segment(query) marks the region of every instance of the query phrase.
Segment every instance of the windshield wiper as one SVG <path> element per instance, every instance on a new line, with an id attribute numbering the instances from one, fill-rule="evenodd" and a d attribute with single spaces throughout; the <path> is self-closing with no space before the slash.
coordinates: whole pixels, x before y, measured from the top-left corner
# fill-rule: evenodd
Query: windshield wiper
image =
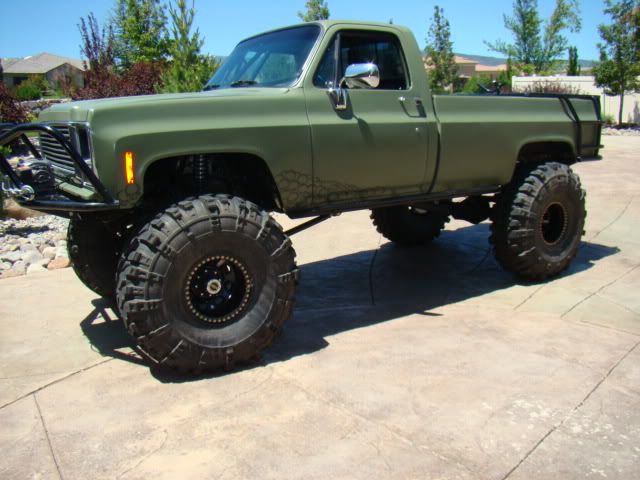
<path id="1" fill-rule="evenodd" d="M 244 80 L 239 80 L 235 81 L 230 84 L 231 87 L 238 87 L 254 85 L 258 83 L 257 81 L 253 80 L 246 80 L 242 79 Z"/>
<path id="2" fill-rule="evenodd" d="M 217 84 L 207 84 L 209 85 L 205 85 L 205 88 L 204 86 L 203 91 L 207 91 L 219 88 L 221 86 Z"/>

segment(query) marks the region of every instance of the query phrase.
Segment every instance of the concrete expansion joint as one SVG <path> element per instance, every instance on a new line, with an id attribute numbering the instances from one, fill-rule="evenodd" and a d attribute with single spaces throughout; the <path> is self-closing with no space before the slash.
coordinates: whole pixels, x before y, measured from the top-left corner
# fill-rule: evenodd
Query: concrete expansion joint
<path id="1" fill-rule="evenodd" d="M 121 478 L 130 472 L 135 470 L 145 461 L 164 447 L 167 442 L 169 435 L 167 430 L 163 430 L 164 436 L 163 440 L 161 441 L 159 446 L 150 451 L 139 460 L 131 467 L 125 470 L 116 476 L 116 480 Z"/>
<path id="2" fill-rule="evenodd" d="M 620 212 L 613 220 L 600 230 L 592 237 L 588 241 L 592 241 L 622 218 L 631 205 L 638 195 L 636 194 L 631 197 L 627 203 Z"/>
<path id="3" fill-rule="evenodd" d="M 53 448 L 48 429 L 42 413 L 42 411 L 37 398 L 37 392 L 34 392 L 32 395 L 39 417 L 41 423 L 44 431 L 48 447 L 55 466 L 60 480 L 64 480 L 55 452 Z"/>
<path id="4" fill-rule="evenodd" d="M 0 406 L 0 410 L 10 406 L 26 398 L 50 387 L 67 379 L 84 372 L 109 362 L 115 360 L 115 358 L 109 358 L 89 366 L 75 371 L 68 374 L 60 378 L 54 380 L 13 400 L 4 404 Z"/>
<path id="5" fill-rule="evenodd" d="M 466 272 L 464 273 L 468 274 L 472 274 L 476 272 L 484 263 L 492 252 L 492 247 L 490 246 L 486 248 L 484 255 L 481 259 L 476 265 Z"/>
<path id="6" fill-rule="evenodd" d="M 546 284 L 542 284 L 537 288 L 521 302 L 513 308 L 515 309 L 513 310 L 517 310 L 526 303 L 538 293 L 546 286 Z"/>
<path id="7" fill-rule="evenodd" d="M 565 424 L 573 415 L 577 411 L 584 405 L 593 394 L 610 376 L 619 365 L 640 346 L 640 341 L 638 341 L 617 361 L 614 364 L 577 405 L 558 423 L 553 426 L 544 436 L 540 438 L 528 452 L 519 460 L 517 464 L 508 471 L 500 480 L 508 480 L 511 475 L 530 457 L 545 440 L 559 428 Z"/>
<path id="8" fill-rule="evenodd" d="M 617 277 L 613 280 L 601 286 L 595 291 L 589 294 L 583 298 L 559 316 L 563 318 L 568 314 L 580 305 L 594 296 L 598 294 L 605 289 L 610 286 L 614 284 L 620 280 L 633 272 L 640 267 L 640 264 L 637 264 L 632 267 Z"/>

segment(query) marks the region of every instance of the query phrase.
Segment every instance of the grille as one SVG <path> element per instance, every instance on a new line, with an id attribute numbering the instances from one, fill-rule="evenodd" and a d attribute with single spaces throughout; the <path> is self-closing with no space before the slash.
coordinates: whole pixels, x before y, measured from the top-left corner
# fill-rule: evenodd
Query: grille
<path id="1" fill-rule="evenodd" d="M 79 173 L 72 158 L 60 143 L 47 133 L 40 133 L 40 146 L 43 157 L 51 163 L 53 167 L 63 170 L 64 173 L 71 174 Z M 53 127 L 64 136 L 67 141 L 79 152 L 85 161 L 90 161 L 90 156 L 87 131 L 83 126 L 79 125 L 72 127 L 67 124 L 54 124 Z"/>

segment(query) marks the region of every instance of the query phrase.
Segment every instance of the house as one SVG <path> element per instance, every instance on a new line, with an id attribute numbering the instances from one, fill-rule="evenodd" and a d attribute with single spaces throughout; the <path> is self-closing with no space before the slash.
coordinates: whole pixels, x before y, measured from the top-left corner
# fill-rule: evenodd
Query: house
<path id="1" fill-rule="evenodd" d="M 6 58 L 0 59 L 3 71 L 2 80 L 7 86 L 14 87 L 33 76 L 40 75 L 44 77 L 53 87 L 63 81 L 71 81 L 75 86 L 82 87 L 84 84 L 84 68 L 82 60 L 72 59 L 48 53 L 39 53 L 39 54 L 22 58 Z"/>
<path id="2" fill-rule="evenodd" d="M 457 88 L 462 88 L 470 78 L 477 75 L 481 75 L 490 79 L 491 80 L 496 80 L 500 74 L 507 71 L 507 64 L 496 64 L 496 59 L 485 57 L 479 57 L 491 61 L 492 65 L 488 65 L 482 64 L 477 60 L 458 55 L 454 55 L 454 61 L 457 68 L 457 73 L 458 81 L 456 81 Z M 429 60 L 425 57 L 424 62 L 425 68 L 427 71 L 433 67 L 429 66 L 427 60 Z"/>
<path id="3" fill-rule="evenodd" d="M 455 54 L 454 60 L 458 69 L 458 74 L 459 78 L 468 79 L 475 75 L 480 75 L 485 76 L 494 81 L 499 75 L 507 70 L 507 64 L 487 65 L 482 64 L 478 61 L 461 56 Z"/>

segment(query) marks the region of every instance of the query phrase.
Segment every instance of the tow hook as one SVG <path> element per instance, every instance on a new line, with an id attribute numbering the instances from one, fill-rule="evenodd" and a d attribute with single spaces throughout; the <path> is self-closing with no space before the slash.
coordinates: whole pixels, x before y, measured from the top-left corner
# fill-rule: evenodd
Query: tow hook
<path id="1" fill-rule="evenodd" d="M 16 199 L 28 202 L 34 200 L 35 196 L 35 191 L 31 186 L 27 185 L 23 185 L 19 188 L 11 187 L 8 183 L 8 179 L 5 179 L 0 185 L 1 190 L 3 195 L 7 198 L 16 198 Z"/>

